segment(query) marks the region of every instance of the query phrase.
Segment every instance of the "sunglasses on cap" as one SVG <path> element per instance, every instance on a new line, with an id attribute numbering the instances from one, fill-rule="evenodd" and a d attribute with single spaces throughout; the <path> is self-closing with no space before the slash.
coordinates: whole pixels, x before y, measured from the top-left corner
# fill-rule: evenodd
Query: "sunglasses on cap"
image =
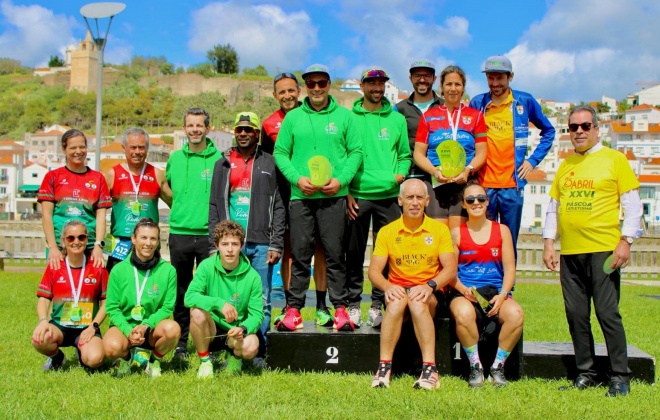
<path id="1" fill-rule="evenodd" d="M 305 80 L 305 84 L 308 89 L 314 89 L 317 84 L 320 89 L 324 89 L 328 86 L 329 82 L 329 80 L 325 79 L 316 81 L 310 80 Z"/>
<path id="2" fill-rule="evenodd" d="M 572 132 L 577 132 L 579 126 L 584 132 L 586 132 L 590 131 L 593 125 L 591 122 L 585 122 L 580 124 L 574 123 L 572 123 L 568 124 L 569 131 Z"/>
<path id="3" fill-rule="evenodd" d="M 467 204 L 471 205 L 475 203 L 475 201 L 477 201 L 482 204 L 488 201 L 488 196 L 484 194 L 480 194 L 476 196 L 471 195 L 464 198 L 464 200 Z"/>
<path id="4" fill-rule="evenodd" d="M 282 79 L 286 78 L 295 80 L 297 83 L 297 79 L 295 75 L 291 73 L 287 72 L 283 72 L 285 73 L 281 73 L 275 76 L 274 81 L 274 83 L 276 83 Z"/>
<path id="5" fill-rule="evenodd" d="M 248 126 L 239 126 L 234 129 L 235 134 L 238 134 L 242 132 L 249 134 L 253 133 L 256 130 L 252 127 Z"/>
<path id="6" fill-rule="evenodd" d="M 80 242 L 84 242 L 87 240 L 88 236 L 87 234 L 81 234 L 77 236 L 71 235 L 66 236 L 65 239 L 68 243 L 73 243 L 76 239 Z"/>
<path id="7" fill-rule="evenodd" d="M 389 78 L 389 77 L 385 72 L 385 71 L 377 69 L 373 69 L 366 72 L 362 75 L 362 79 L 373 78 Z"/>

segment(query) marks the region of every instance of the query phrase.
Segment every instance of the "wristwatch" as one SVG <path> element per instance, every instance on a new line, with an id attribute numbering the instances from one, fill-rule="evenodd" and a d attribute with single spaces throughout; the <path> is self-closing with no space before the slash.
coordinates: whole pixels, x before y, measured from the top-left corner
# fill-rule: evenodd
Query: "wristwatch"
<path id="1" fill-rule="evenodd" d="M 431 287 L 434 292 L 435 292 L 437 287 L 437 283 L 435 281 L 431 280 L 430 279 L 427 283 L 427 285 Z"/>
<path id="2" fill-rule="evenodd" d="M 632 245 L 634 241 L 634 238 L 630 236 L 622 236 L 621 239 L 622 240 L 626 242 L 630 245 Z"/>
<path id="3" fill-rule="evenodd" d="M 246 327 L 241 325 L 240 327 L 242 330 L 243 337 L 247 337 L 248 333 L 248 331 Z"/>
<path id="4" fill-rule="evenodd" d="M 94 322 L 91 324 L 93 328 L 97 331 L 101 330 L 100 329 L 100 327 L 98 323 L 96 322 Z"/>
<path id="5" fill-rule="evenodd" d="M 105 241 L 103 240 L 99 240 L 101 241 L 97 241 L 93 244 L 96 246 L 97 245 L 101 247 L 99 248 L 104 248 L 105 246 Z"/>

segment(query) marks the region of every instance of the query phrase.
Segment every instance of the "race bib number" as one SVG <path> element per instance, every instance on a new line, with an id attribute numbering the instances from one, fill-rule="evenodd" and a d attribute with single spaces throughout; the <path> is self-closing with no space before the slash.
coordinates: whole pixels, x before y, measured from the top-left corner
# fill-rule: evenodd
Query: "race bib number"
<path id="1" fill-rule="evenodd" d="M 127 256 L 131 248 L 132 244 L 131 239 L 124 239 L 114 238 L 115 244 L 114 248 L 111 254 L 112 257 L 123 261 Z"/>
<path id="2" fill-rule="evenodd" d="M 60 325 L 65 326 L 87 326 L 91 324 L 93 316 L 93 302 L 78 302 L 78 307 L 74 308 L 72 300 L 64 303 L 60 320 Z M 82 312 L 78 312 L 79 309 Z"/>

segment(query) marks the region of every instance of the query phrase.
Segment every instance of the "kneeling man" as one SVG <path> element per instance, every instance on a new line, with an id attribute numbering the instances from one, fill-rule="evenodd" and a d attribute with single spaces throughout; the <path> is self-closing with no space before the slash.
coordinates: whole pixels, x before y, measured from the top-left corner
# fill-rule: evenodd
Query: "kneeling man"
<path id="1" fill-rule="evenodd" d="M 200 359 L 198 378 L 213 377 L 213 366 L 209 356 L 209 351 L 225 350 L 229 352 L 227 367 L 227 374 L 239 373 L 242 368 L 242 360 L 251 360 L 257 355 L 260 340 L 257 334 L 264 317 L 262 301 L 262 288 L 261 277 L 250 265 L 249 260 L 241 251 L 244 244 L 245 232 L 238 222 L 226 220 L 217 224 L 214 231 L 214 242 L 219 250 L 217 254 L 204 260 L 199 266 L 184 298 L 185 306 L 191 308 L 190 332 Z"/>
<path id="2" fill-rule="evenodd" d="M 374 253 L 369 267 L 368 276 L 373 285 L 385 292 L 386 309 L 381 328 L 380 351 L 380 363 L 375 376 L 372 381 L 372 387 L 389 387 L 393 353 L 400 336 L 403 321 L 409 316 L 412 320 L 423 358 L 422 374 L 414 384 L 414 388 L 433 389 L 439 388 L 438 375 L 435 360 L 435 329 L 433 320 L 438 302 L 434 293 L 446 285 L 456 276 L 457 268 L 450 232 L 446 225 L 425 216 L 424 211 L 429 202 L 429 194 L 425 184 L 420 179 L 409 179 L 401 184 L 398 200 L 404 211 L 400 218 L 382 228 L 377 238 Z M 389 262 L 389 280 L 383 276 L 383 270 Z"/>

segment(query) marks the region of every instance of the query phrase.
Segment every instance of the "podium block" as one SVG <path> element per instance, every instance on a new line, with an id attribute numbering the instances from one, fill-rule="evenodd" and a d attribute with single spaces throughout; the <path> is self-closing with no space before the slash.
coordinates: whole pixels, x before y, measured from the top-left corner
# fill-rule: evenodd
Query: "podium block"
<path id="1" fill-rule="evenodd" d="M 338 332 L 328 328 L 315 325 L 313 321 L 306 321 L 303 329 L 290 332 L 271 330 L 268 334 L 269 345 L 267 352 L 267 362 L 270 367 L 295 371 L 330 371 L 335 372 L 374 373 L 379 363 L 380 330 L 364 325 L 352 332 Z M 402 328 L 402 334 L 395 350 L 393 361 L 393 372 L 414 374 L 421 369 L 421 353 L 414 332 L 412 322 L 405 322 Z M 450 374 L 451 370 L 448 319 L 436 319 L 436 360 L 440 374 Z"/>
<path id="2" fill-rule="evenodd" d="M 578 376 L 574 355 L 573 343 L 553 342 L 523 342 L 523 354 L 521 370 L 523 375 L 529 377 L 538 377 L 550 379 L 557 379 L 568 378 L 572 380 Z M 630 377 L 651 384 L 655 382 L 655 358 L 649 354 L 642 351 L 632 345 L 628 345 L 628 363 L 632 373 Z M 596 357 L 595 362 L 600 381 L 606 381 L 609 369 L 609 360 L 605 344 L 595 344 Z"/>

